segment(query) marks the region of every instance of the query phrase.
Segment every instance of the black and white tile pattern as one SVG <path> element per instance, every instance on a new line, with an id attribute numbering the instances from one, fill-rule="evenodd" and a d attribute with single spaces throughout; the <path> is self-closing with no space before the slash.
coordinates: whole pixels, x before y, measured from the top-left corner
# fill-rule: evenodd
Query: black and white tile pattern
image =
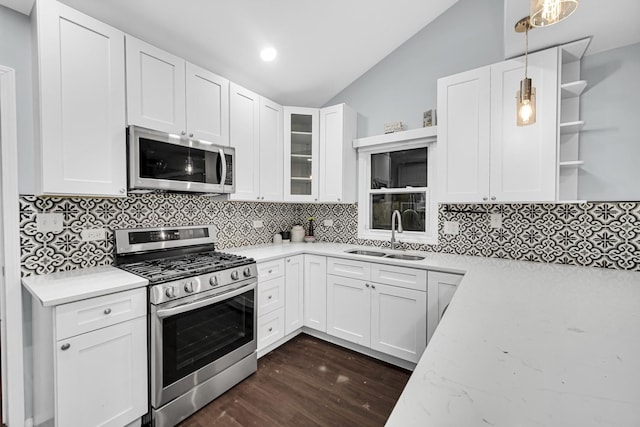
<path id="1" fill-rule="evenodd" d="M 275 233 L 290 229 L 295 223 L 307 226 L 309 217 L 315 217 L 316 240 L 383 247 L 389 245 L 388 241 L 361 240 L 357 238 L 357 204 L 300 204 L 221 201 L 207 197 L 179 194 L 145 194 L 118 199 L 64 198 L 43 198 L 25 195 L 19 199 L 22 275 L 41 274 L 87 267 L 113 264 L 113 230 L 121 228 L 205 224 L 214 223 L 218 229 L 218 248 L 225 248 L 270 243 Z M 473 205 L 440 205 L 439 245 L 401 244 L 403 248 L 447 253 L 640 271 L 640 202 L 614 203 Z M 37 231 L 35 214 L 57 212 L 63 214 L 63 230 L 57 233 L 42 233 Z M 83 243 L 80 234 L 84 228 L 107 228 L 107 240 Z M 458 221 L 461 233 L 455 236 L 443 234 L 444 221 Z M 502 213 L 502 229 L 492 229 L 489 225 L 489 213 Z M 254 230 L 252 220 L 263 220 L 264 227 Z M 333 219 L 333 227 L 323 226 L 324 219 Z"/>

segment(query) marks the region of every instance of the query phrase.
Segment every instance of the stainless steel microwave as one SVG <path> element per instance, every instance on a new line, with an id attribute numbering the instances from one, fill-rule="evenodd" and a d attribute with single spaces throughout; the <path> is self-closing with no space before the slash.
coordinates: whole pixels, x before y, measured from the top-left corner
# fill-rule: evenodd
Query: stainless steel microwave
<path id="1" fill-rule="evenodd" d="M 127 143 L 128 161 L 128 190 L 153 190 L 218 194 L 233 193 L 235 189 L 235 148 L 215 145 L 207 142 L 156 131 L 135 126 L 129 126 Z"/>

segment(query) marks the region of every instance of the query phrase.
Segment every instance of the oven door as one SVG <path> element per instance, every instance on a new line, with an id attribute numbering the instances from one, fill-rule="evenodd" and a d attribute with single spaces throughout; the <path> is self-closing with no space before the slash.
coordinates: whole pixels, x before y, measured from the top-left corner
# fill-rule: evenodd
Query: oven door
<path id="1" fill-rule="evenodd" d="M 132 126 L 129 129 L 129 188 L 174 191 L 216 193 L 227 193 L 233 191 L 233 165 L 234 149 L 230 147 L 222 147 L 191 139 L 182 138 L 168 134 Z"/>
<path id="2" fill-rule="evenodd" d="M 256 280 L 232 285 L 232 288 L 221 291 L 212 291 L 206 296 L 185 303 L 176 301 L 158 306 L 151 306 L 151 396 L 152 406 L 156 409 L 188 391 L 196 385 L 208 379 L 255 352 L 257 347 L 256 330 Z"/>

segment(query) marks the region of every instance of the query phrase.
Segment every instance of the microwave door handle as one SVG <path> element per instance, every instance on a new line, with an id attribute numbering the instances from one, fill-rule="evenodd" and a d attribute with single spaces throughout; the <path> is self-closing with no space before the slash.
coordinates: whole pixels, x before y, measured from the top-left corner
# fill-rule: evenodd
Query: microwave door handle
<path id="1" fill-rule="evenodd" d="M 226 158 L 224 152 L 222 148 L 219 148 L 219 153 L 222 164 L 222 175 L 220 181 L 220 185 L 224 187 L 226 180 L 227 169 Z"/>
<path id="2" fill-rule="evenodd" d="M 256 288 L 256 282 L 252 282 L 252 283 L 242 286 L 231 291 L 225 292 L 206 298 L 189 303 L 183 304 L 172 308 L 159 310 L 156 312 L 156 316 L 161 319 L 210 305 L 232 298 L 250 290 Z"/>

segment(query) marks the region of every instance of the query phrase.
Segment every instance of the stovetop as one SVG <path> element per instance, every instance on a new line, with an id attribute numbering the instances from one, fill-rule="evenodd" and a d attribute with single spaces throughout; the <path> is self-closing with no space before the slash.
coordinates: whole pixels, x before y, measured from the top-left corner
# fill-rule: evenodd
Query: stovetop
<path id="1" fill-rule="evenodd" d="M 142 261 L 122 264 L 117 266 L 120 268 L 149 280 L 150 284 L 157 284 L 180 279 L 214 272 L 228 269 L 244 265 L 255 263 L 253 259 L 238 255 L 215 251 L 205 252 L 171 257 L 150 259 Z"/>

